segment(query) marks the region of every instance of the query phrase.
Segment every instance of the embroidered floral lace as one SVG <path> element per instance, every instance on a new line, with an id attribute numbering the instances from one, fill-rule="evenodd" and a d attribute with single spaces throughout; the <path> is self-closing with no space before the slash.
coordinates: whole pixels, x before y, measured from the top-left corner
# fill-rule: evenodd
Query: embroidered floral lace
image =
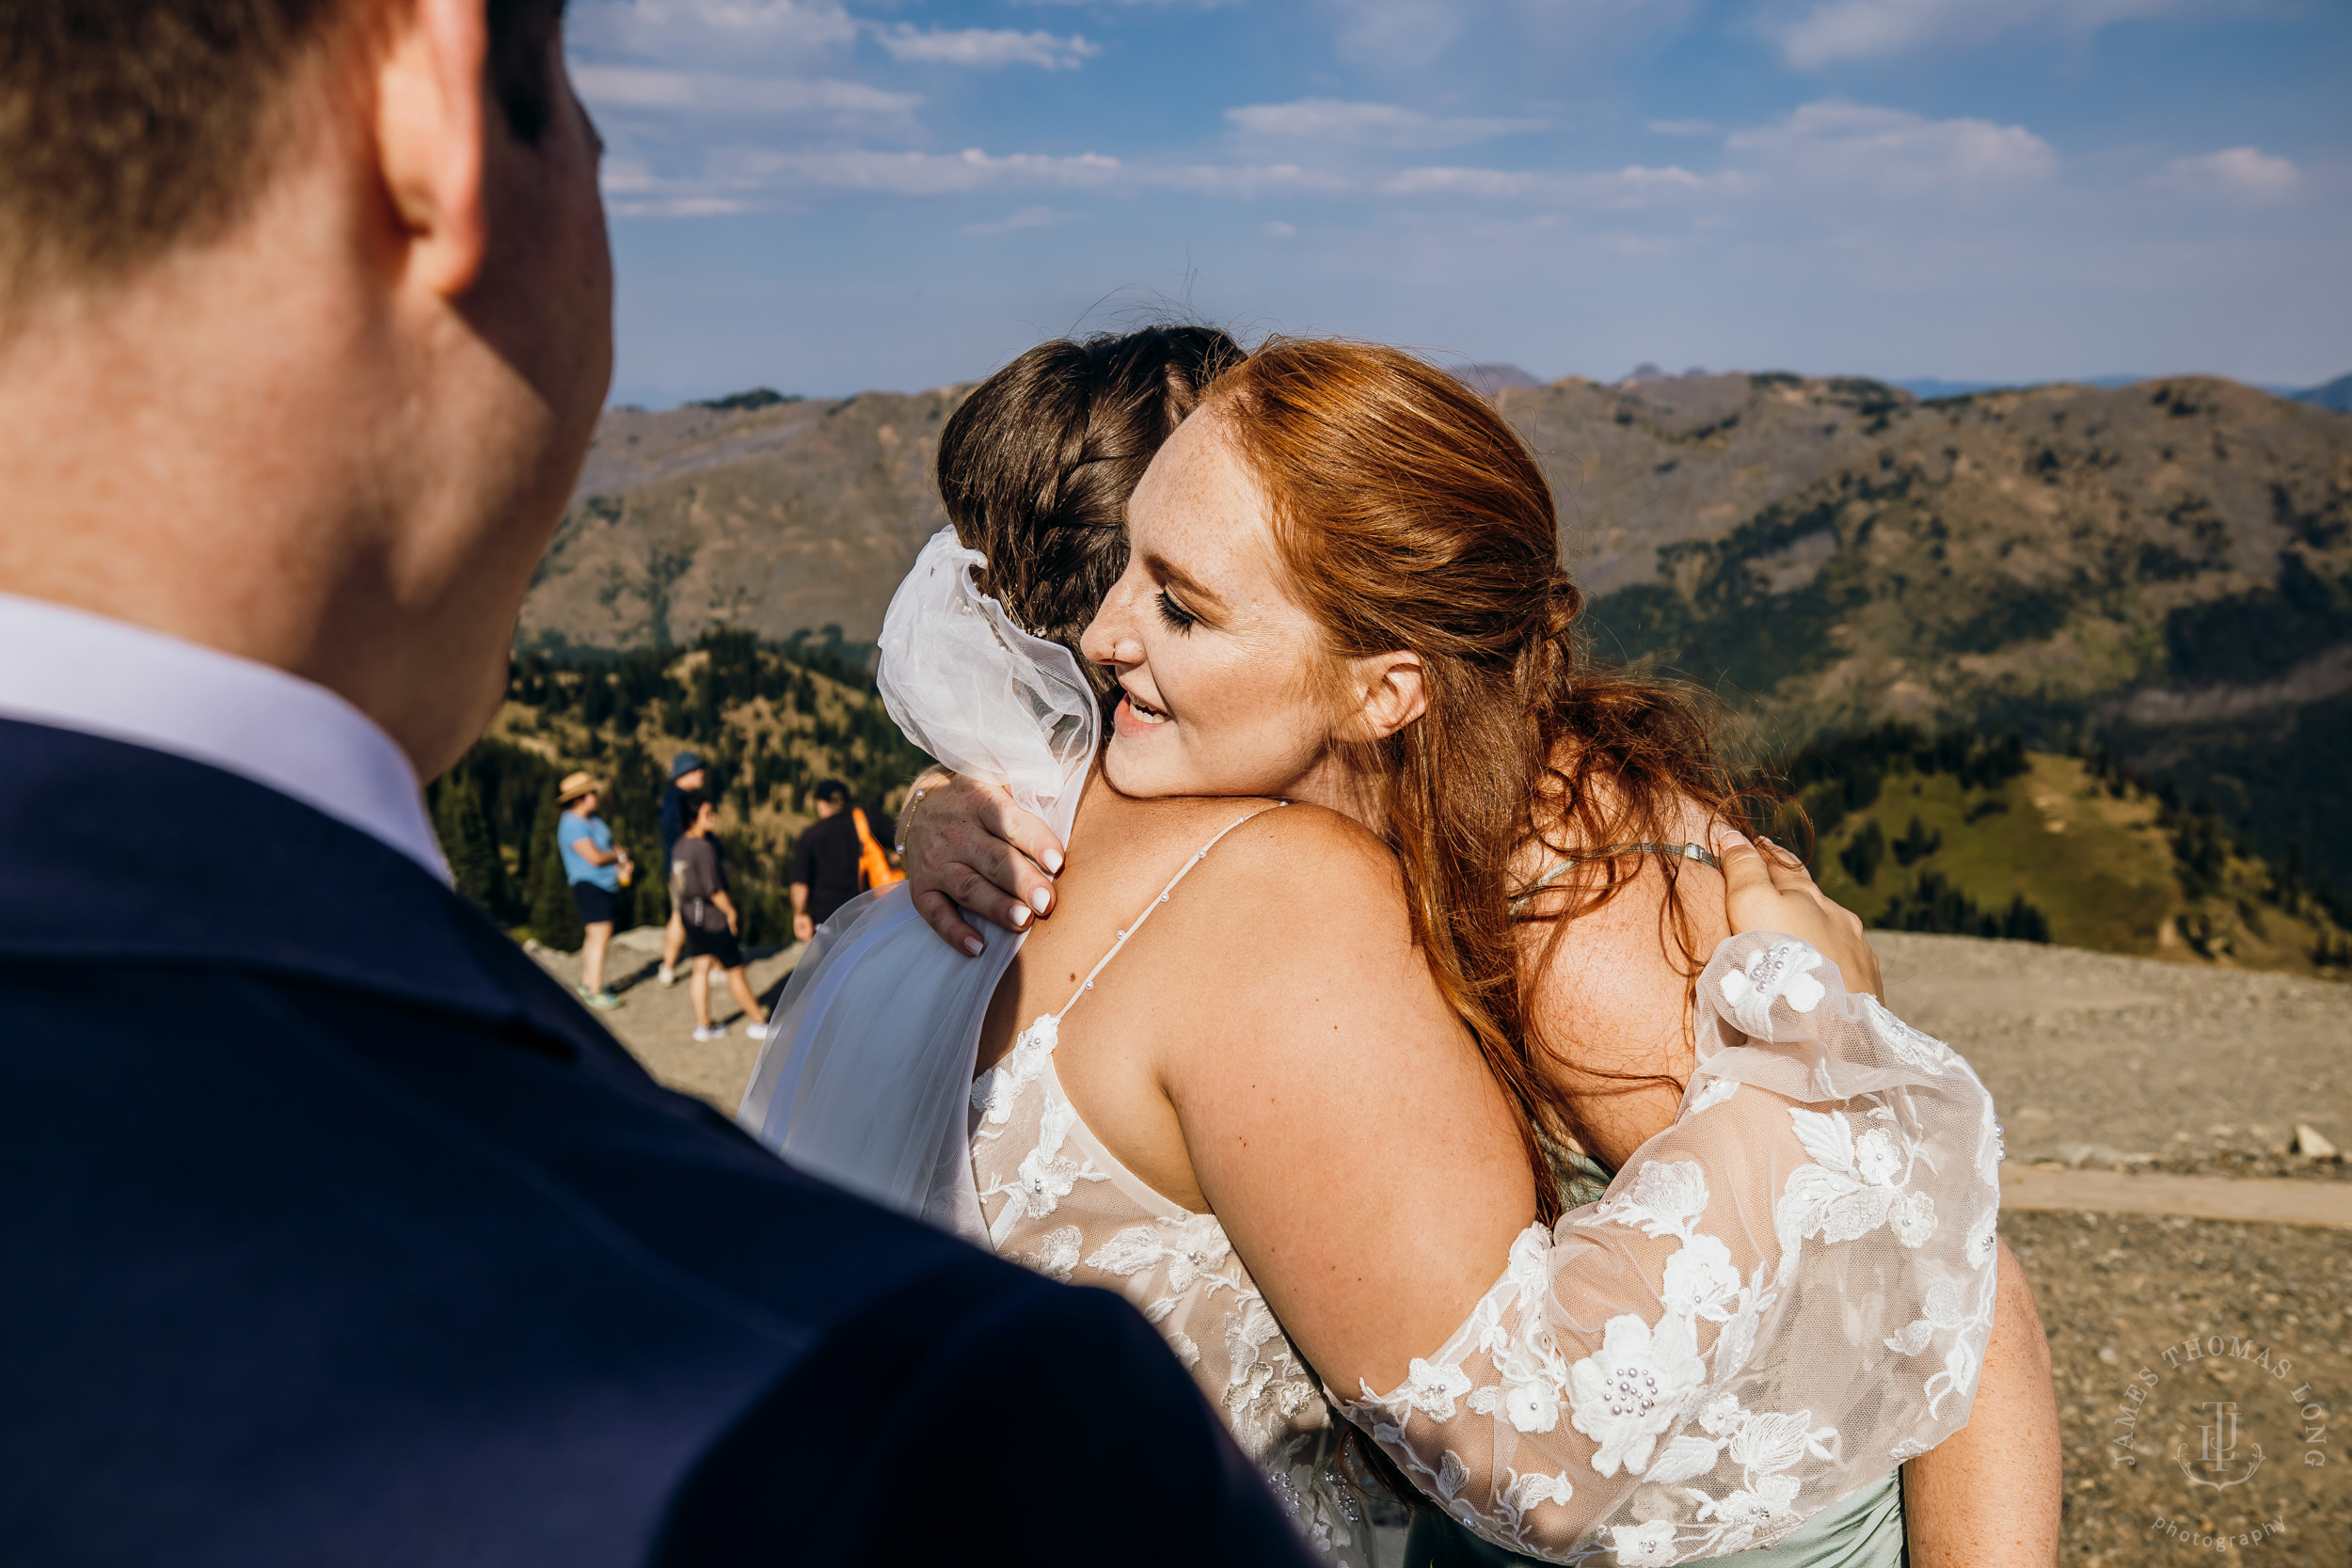
<path id="1" fill-rule="evenodd" d="M 1632 1157 L 1601 1201 L 1521 1234 L 1489 1291 L 1448 1341 L 1415 1359 L 1399 1387 L 1327 1391 L 1431 1498 L 1487 1540 L 1550 1561 L 1666 1565 L 1773 1544 L 1817 1511 L 1931 1448 L 1964 1424 L 1992 1322 L 1998 1146 L 1989 1098 L 1963 1060 L 1867 998 L 1849 996 L 1808 943 L 1760 932 L 1724 942 L 1701 977 L 1700 1064 L 1677 1123 Z M 975 1087 L 974 1172 L 994 1245 L 1053 1277 L 1120 1290 L 1158 1326 L 1327 1559 L 1367 1562 L 1361 1506 L 1337 1470 L 1327 1408 L 1214 1216 L 1184 1211 L 1132 1176 L 1089 1132 L 1052 1069 L 1060 1017 L 1045 1015 Z"/>

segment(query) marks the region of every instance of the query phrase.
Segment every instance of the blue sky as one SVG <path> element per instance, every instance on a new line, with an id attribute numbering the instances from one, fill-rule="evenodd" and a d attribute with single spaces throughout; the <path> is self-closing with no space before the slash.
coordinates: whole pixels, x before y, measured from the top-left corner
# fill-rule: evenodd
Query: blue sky
<path id="1" fill-rule="evenodd" d="M 1242 331 L 1340 332 L 1557 375 L 1615 379 L 1638 363 L 2013 381 L 2121 372 L 2217 372 L 2257 382 L 2306 386 L 2352 371 L 2352 5 L 2328 0 L 572 0 L 569 41 L 576 79 L 611 142 L 605 182 L 620 274 L 618 400 L 659 405 L 761 384 L 811 394 L 930 387 L 981 375 L 1041 338 L 1186 312 Z"/>

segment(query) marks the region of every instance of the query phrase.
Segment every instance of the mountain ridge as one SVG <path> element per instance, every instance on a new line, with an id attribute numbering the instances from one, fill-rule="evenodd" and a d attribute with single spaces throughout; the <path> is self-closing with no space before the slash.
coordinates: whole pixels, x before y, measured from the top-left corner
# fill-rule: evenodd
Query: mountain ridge
<path id="1" fill-rule="evenodd" d="M 1499 388 L 1495 405 L 1527 436 L 1559 499 L 1562 552 L 1588 594 L 1587 631 L 1604 656 L 1716 689 L 1770 745 L 1885 721 L 2018 730 L 2045 752 L 2103 746 L 2215 800 L 2228 821 L 2274 854 L 2297 842 L 2328 876 L 2352 883 L 2352 845 L 2325 817 L 2326 800 L 2352 797 L 2352 421 L 2326 408 L 2214 377 L 2168 377 L 2114 388 L 2060 383 L 1925 400 L 1868 378 L 1735 373 Z M 968 388 L 817 401 L 745 395 L 672 410 L 607 413 L 575 499 L 534 580 L 516 636 L 525 650 L 679 645 L 727 624 L 773 639 L 833 626 L 849 643 L 870 642 L 891 593 L 924 540 L 945 523 L 930 473 L 941 428 Z"/>

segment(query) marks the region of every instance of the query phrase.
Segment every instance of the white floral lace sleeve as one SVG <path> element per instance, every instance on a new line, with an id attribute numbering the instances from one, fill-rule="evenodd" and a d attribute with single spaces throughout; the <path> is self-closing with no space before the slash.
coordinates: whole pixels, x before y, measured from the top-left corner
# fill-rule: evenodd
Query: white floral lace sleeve
<path id="1" fill-rule="evenodd" d="M 1851 996 L 1810 944 L 1767 932 L 1725 941 L 1700 979 L 1698 1066 L 1677 1123 L 1638 1150 L 1598 1203 L 1520 1235 L 1502 1277 L 1445 1345 L 1412 1362 L 1404 1386 L 1340 1402 L 1426 1493 L 1480 1535 L 1530 1557 L 1646 1568 L 1765 1546 L 1818 1511 L 1964 1426 L 1993 1316 L 1999 1146 L 1990 1098 L 1964 1060 L 1864 996 Z"/>

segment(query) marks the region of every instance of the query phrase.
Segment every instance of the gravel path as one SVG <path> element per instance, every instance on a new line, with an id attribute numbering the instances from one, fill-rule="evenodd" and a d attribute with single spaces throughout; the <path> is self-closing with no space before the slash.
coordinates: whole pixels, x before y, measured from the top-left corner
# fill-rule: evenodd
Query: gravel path
<path id="1" fill-rule="evenodd" d="M 2068 1169 L 2011 1162 L 2002 1166 L 2002 1207 L 2005 1212 L 2106 1212 L 2154 1214 L 2352 1229 L 2352 1182 Z"/>
<path id="2" fill-rule="evenodd" d="M 701 1043 L 691 1038 L 694 1025 L 687 982 L 665 988 L 658 980 L 660 929 L 641 927 L 617 934 L 606 962 L 606 982 L 623 997 L 623 1006 L 596 1016 L 657 1080 L 672 1088 L 703 1099 L 732 1117 L 741 1098 L 761 1046 L 742 1032 L 746 1018 L 722 986 L 712 987 L 712 1021 L 730 1026 L 725 1038 Z M 746 951 L 749 980 L 765 1007 L 771 1007 L 803 948 L 797 943 L 787 947 L 755 946 Z M 578 986 L 580 973 L 578 955 L 529 945 L 532 957 L 568 987 Z"/>

